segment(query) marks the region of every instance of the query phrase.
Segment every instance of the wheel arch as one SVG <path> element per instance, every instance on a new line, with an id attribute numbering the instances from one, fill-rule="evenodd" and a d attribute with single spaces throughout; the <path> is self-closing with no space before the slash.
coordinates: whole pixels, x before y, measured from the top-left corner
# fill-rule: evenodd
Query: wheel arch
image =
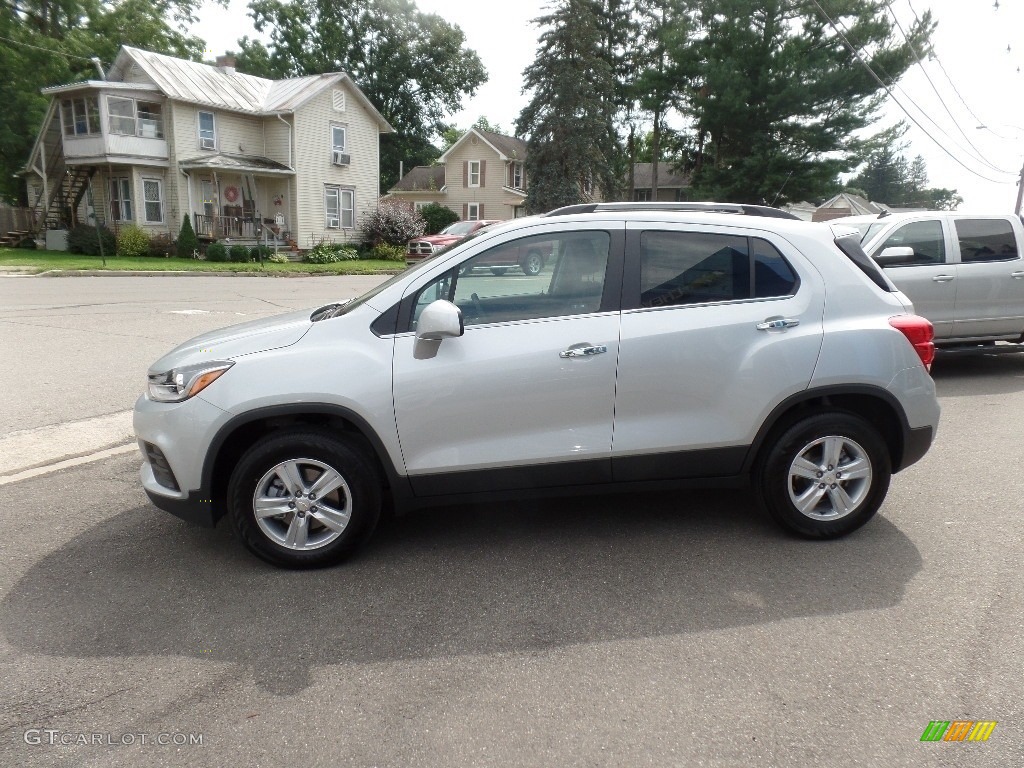
<path id="1" fill-rule="evenodd" d="M 782 432 L 805 417 L 818 413 L 832 411 L 844 411 L 860 416 L 878 430 L 889 452 L 893 473 L 903 468 L 905 449 L 910 429 L 906 416 L 897 398 L 886 390 L 879 387 L 866 386 L 835 386 L 803 391 L 785 400 L 774 409 L 757 434 L 744 464 L 744 473 L 751 473 L 764 457 L 765 451 Z"/>
<path id="2" fill-rule="evenodd" d="M 351 436 L 361 441 L 386 482 L 384 491 L 390 491 L 395 498 L 404 498 L 408 495 L 406 478 L 400 474 L 391 461 L 383 442 L 365 419 L 346 407 L 323 403 L 300 403 L 264 407 L 236 416 L 220 428 L 211 442 L 203 467 L 202 486 L 213 500 L 217 519 L 225 514 L 224 502 L 232 469 L 247 449 L 256 441 L 265 436 L 290 427 L 308 427 Z"/>

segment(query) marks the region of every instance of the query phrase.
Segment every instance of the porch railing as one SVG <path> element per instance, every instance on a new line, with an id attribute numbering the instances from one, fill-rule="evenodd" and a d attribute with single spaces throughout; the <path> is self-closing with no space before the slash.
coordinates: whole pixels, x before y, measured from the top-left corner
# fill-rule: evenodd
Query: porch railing
<path id="1" fill-rule="evenodd" d="M 220 215 L 194 214 L 194 229 L 198 237 L 212 239 L 238 238 L 249 239 L 258 239 L 262 233 L 262 221 L 258 212 L 254 212 L 241 215 Z"/>

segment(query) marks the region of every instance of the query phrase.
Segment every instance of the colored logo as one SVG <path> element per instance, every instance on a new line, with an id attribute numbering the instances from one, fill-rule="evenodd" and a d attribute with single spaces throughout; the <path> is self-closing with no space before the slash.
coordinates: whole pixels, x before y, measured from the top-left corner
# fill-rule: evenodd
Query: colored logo
<path id="1" fill-rule="evenodd" d="M 977 741 L 987 741 L 997 724 L 997 721 L 930 721 L 920 738 L 922 742 L 931 742 L 944 741 L 948 742 Z"/>

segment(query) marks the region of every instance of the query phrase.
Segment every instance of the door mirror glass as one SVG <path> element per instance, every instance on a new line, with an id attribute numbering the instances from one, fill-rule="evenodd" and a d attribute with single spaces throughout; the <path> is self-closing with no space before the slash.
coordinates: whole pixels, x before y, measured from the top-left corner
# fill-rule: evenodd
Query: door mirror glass
<path id="1" fill-rule="evenodd" d="M 915 253 L 913 247 L 902 246 L 898 247 L 889 247 L 885 248 L 876 256 L 876 260 L 880 265 L 885 266 L 908 264 L 914 263 L 914 259 Z"/>
<path id="2" fill-rule="evenodd" d="M 442 339 L 463 336 L 464 328 L 462 312 L 455 304 L 443 299 L 434 301 L 424 308 L 417 322 L 416 331 L 416 338 L 427 341 L 438 341 Z"/>

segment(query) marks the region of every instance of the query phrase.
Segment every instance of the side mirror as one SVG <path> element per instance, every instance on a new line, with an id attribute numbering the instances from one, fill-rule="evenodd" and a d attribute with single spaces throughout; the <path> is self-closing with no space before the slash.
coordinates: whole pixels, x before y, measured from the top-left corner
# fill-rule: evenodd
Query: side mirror
<path id="1" fill-rule="evenodd" d="M 875 258 L 876 262 L 882 266 L 887 266 L 912 263 L 915 256 L 914 248 L 907 246 L 899 247 L 888 247 L 884 249 Z"/>
<path id="2" fill-rule="evenodd" d="M 464 325 L 462 312 L 457 306 L 446 300 L 440 299 L 431 303 L 423 310 L 417 323 L 416 337 L 420 340 L 427 341 L 439 341 L 445 338 L 462 336 L 464 332 Z"/>

